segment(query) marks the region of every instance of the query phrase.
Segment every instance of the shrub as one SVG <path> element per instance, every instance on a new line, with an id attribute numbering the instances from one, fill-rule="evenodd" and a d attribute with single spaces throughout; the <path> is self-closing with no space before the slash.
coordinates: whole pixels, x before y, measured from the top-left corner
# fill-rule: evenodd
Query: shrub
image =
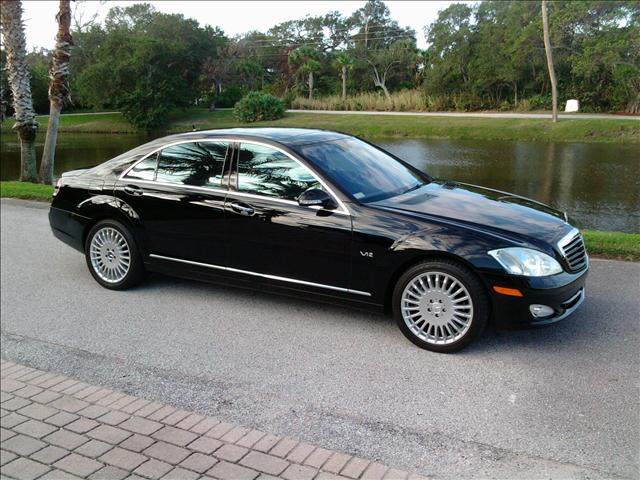
<path id="1" fill-rule="evenodd" d="M 242 122 L 252 122 L 278 119 L 283 117 L 285 111 L 284 102 L 276 97 L 271 95 L 258 92 L 251 92 L 236 103 L 233 112 L 235 118 Z"/>
<path id="2" fill-rule="evenodd" d="M 531 110 L 548 110 L 552 108 L 552 99 L 550 95 L 534 95 L 529 98 L 529 101 Z"/>

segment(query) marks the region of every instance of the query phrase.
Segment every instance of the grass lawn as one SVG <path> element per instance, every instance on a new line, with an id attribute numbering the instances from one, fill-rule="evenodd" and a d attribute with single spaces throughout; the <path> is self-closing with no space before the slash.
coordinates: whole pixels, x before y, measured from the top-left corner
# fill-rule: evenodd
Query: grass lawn
<path id="1" fill-rule="evenodd" d="M 589 254 L 598 257 L 637 261 L 640 261 L 640 234 L 633 234 L 617 232 L 610 232 L 586 230 L 582 232 Z"/>
<path id="2" fill-rule="evenodd" d="M 609 232 L 585 230 L 583 234 L 589 253 L 593 256 L 625 260 L 640 261 L 640 234 L 633 234 L 617 232 Z M 54 186 L 14 181 L 2 181 L 0 184 L 0 197 L 9 197 L 50 202 Z"/>
<path id="3" fill-rule="evenodd" d="M 36 184 L 27 182 L 11 181 L 0 181 L 0 197 L 7 197 L 50 202 L 51 200 L 54 187 L 50 185 Z"/>
<path id="4" fill-rule="evenodd" d="M 535 141 L 627 143 L 640 143 L 640 121 L 609 119 L 561 120 L 555 124 L 546 119 L 510 119 L 431 117 L 408 116 L 317 114 L 312 112 L 298 113 L 289 113 L 281 120 L 243 124 L 234 119 L 230 110 L 222 110 L 211 112 L 201 109 L 191 109 L 171 114 L 166 131 L 170 133 L 205 129 L 244 126 L 277 126 L 317 128 L 337 130 L 368 138 L 397 137 Z M 136 132 L 120 113 L 97 115 L 90 113 L 70 116 L 61 116 L 60 131 L 79 133 L 131 133 Z M 11 132 L 12 120 L 3 123 L 1 133 Z M 47 116 L 39 116 L 38 120 L 42 130 L 46 128 Z"/>

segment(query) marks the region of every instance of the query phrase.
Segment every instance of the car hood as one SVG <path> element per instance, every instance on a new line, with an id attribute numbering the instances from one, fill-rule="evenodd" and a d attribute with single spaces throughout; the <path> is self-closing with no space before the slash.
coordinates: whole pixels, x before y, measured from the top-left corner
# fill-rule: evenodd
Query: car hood
<path id="1" fill-rule="evenodd" d="M 369 205 L 397 211 L 429 216 L 466 224 L 478 229 L 512 237 L 516 235 L 554 243 L 573 227 L 567 224 L 563 213 L 539 202 L 512 194 L 468 184 L 440 181 L 433 181 L 418 189 L 407 193 L 371 203 Z"/>

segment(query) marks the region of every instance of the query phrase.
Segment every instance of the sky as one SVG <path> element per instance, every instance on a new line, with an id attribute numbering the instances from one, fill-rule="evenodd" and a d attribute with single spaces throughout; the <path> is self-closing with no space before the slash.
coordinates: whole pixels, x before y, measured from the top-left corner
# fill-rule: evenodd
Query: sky
<path id="1" fill-rule="evenodd" d="M 320 15 L 335 10 L 347 16 L 363 5 L 365 1 L 170 1 L 148 1 L 158 10 L 165 13 L 180 13 L 187 17 L 197 19 L 201 25 L 220 26 L 229 37 L 252 30 L 266 31 L 272 26 L 283 21 L 303 18 L 307 15 Z M 23 17 L 26 27 L 26 36 L 28 52 L 35 47 L 53 48 L 56 31 L 55 15 L 58 7 L 58 0 L 24 0 L 23 5 Z M 411 27 L 417 32 L 418 48 L 426 48 L 423 28 L 437 17 L 438 12 L 454 2 L 450 1 L 414 1 L 394 0 L 385 2 L 390 9 L 391 17 L 398 21 L 400 25 Z M 137 2 L 119 1 L 100 2 L 95 0 L 84 2 L 73 2 L 71 7 L 84 9 L 86 18 L 97 11 L 102 19 L 111 6 L 124 6 Z"/>

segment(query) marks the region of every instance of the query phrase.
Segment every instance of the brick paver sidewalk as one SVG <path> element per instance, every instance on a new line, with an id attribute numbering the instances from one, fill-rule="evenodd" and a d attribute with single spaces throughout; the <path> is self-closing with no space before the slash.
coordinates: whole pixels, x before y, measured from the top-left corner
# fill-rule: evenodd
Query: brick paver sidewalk
<path id="1" fill-rule="evenodd" d="M 0 366 L 1 414 L 0 473 L 1 478 L 34 479 L 58 479 L 79 478 L 102 479 L 181 479 L 214 478 L 222 480 L 264 480 L 275 477 L 292 480 L 369 479 L 418 479 L 422 477 L 342 453 L 332 451 L 288 438 L 284 438 L 132 396 L 80 382 L 64 376 L 37 370 L 2 359 Z"/>

